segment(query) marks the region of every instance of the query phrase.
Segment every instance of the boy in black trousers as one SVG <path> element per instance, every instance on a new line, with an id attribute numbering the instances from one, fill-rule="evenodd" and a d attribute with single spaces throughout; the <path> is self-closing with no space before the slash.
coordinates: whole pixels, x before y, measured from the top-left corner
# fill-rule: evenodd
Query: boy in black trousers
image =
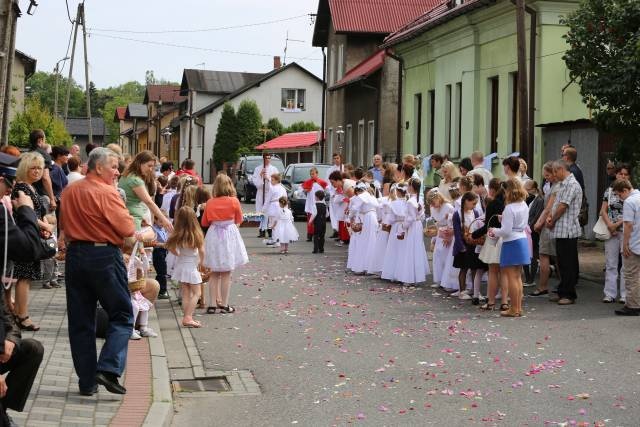
<path id="1" fill-rule="evenodd" d="M 315 204 L 317 212 L 313 219 L 314 231 L 313 238 L 314 248 L 313 253 L 324 253 L 324 246 L 326 229 L 327 213 L 327 208 L 324 201 L 325 197 L 325 192 L 321 190 L 315 191 L 316 204 Z"/>

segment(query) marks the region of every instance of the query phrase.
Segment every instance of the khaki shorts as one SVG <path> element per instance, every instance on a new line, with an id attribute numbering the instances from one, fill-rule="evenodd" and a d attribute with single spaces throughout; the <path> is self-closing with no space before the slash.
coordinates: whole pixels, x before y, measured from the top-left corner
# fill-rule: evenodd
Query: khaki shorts
<path id="1" fill-rule="evenodd" d="M 543 255 L 552 256 L 556 257 L 556 250 L 555 239 L 551 238 L 549 229 L 545 227 L 541 230 L 539 244 L 539 254 Z"/>

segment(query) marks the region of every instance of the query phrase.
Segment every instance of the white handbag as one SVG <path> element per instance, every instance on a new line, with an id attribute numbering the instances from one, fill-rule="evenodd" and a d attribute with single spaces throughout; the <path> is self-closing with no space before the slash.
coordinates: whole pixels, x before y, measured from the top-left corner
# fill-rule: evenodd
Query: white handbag
<path id="1" fill-rule="evenodd" d="M 610 239 L 611 238 L 611 234 L 606 224 L 602 218 L 603 217 L 599 217 L 598 221 L 596 223 L 593 228 L 594 235 L 597 240 L 605 241 Z"/>

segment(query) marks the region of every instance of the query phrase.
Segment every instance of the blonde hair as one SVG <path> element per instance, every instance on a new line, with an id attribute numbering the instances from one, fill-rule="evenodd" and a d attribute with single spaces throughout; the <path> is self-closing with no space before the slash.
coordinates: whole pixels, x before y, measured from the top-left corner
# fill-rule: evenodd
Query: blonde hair
<path id="1" fill-rule="evenodd" d="M 503 185 L 505 197 L 505 201 L 507 204 L 520 202 L 526 200 L 528 193 L 524 188 L 520 180 L 515 178 L 511 178 L 504 182 L 503 181 Z"/>
<path id="2" fill-rule="evenodd" d="M 34 166 L 39 166 L 44 168 L 44 159 L 42 155 L 37 152 L 29 152 L 21 154 L 20 159 L 21 159 L 16 171 L 16 180 L 24 182 L 28 181 L 28 173 L 30 168 Z"/>
<path id="3" fill-rule="evenodd" d="M 236 197 L 236 191 L 233 185 L 233 183 L 230 177 L 222 174 L 218 174 L 214 182 L 213 187 L 213 197 Z"/>
<path id="4" fill-rule="evenodd" d="M 183 206 L 176 213 L 174 221 L 174 230 L 173 232 L 167 241 L 166 248 L 174 252 L 178 249 L 183 248 L 198 249 L 202 247 L 204 243 L 204 236 L 195 212 L 193 208 L 188 206 Z"/>
<path id="5" fill-rule="evenodd" d="M 455 165 L 455 164 L 450 161 L 446 161 L 441 165 L 441 170 L 447 170 L 449 175 L 449 177 L 452 181 L 456 178 L 462 177 L 461 176 L 461 174 L 459 170 Z"/>
<path id="6" fill-rule="evenodd" d="M 123 158 L 123 152 L 121 147 L 120 146 L 120 145 L 113 143 L 111 143 L 106 146 L 106 148 L 107 148 L 114 152 L 121 158 Z"/>
<path id="7" fill-rule="evenodd" d="M 281 175 L 279 173 L 275 173 L 271 175 L 271 179 L 278 183 L 282 182 L 281 181 Z"/>
<path id="8" fill-rule="evenodd" d="M 426 199 L 426 202 L 430 207 L 436 199 L 440 200 L 441 205 L 442 204 L 446 203 L 446 201 L 442 194 L 437 190 L 432 190 L 428 192 Z"/>
<path id="9" fill-rule="evenodd" d="M 190 185 L 185 187 L 180 199 L 180 207 L 187 206 L 193 209 L 196 207 L 197 203 L 196 196 L 196 192 L 198 188 L 196 185 Z"/>

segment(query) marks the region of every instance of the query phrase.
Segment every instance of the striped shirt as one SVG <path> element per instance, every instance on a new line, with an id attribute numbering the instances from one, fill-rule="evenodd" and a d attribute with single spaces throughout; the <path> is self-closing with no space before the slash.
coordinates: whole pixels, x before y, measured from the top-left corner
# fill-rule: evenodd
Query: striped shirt
<path id="1" fill-rule="evenodd" d="M 580 212 L 582 201 L 582 190 L 580 185 L 573 175 L 571 174 L 561 182 L 551 211 L 555 214 L 561 203 L 567 205 L 565 213 L 556 221 L 555 225 L 550 234 L 552 238 L 578 238 L 582 232 L 578 217 Z"/>

